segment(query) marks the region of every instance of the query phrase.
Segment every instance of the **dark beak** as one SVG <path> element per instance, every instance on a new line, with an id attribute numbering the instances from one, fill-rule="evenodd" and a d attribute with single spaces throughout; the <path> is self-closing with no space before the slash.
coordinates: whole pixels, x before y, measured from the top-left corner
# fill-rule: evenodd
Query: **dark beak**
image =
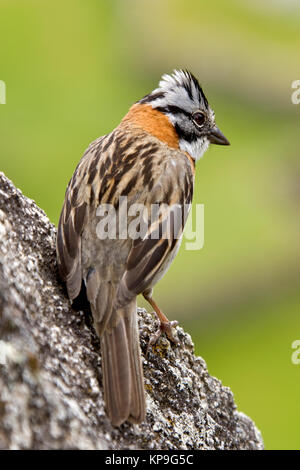
<path id="1" fill-rule="evenodd" d="M 209 141 L 214 144 L 223 145 L 230 145 L 230 143 L 217 126 L 215 126 L 210 132 L 208 136 Z"/>

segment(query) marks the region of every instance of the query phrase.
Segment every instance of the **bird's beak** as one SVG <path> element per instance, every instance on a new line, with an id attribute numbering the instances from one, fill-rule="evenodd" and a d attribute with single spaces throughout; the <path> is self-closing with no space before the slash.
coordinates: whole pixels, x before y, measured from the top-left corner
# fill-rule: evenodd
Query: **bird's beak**
<path id="1" fill-rule="evenodd" d="M 212 130 L 210 132 L 208 136 L 209 141 L 214 144 L 223 145 L 230 145 L 230 143 L 217 126 L 214 126 Z"/>

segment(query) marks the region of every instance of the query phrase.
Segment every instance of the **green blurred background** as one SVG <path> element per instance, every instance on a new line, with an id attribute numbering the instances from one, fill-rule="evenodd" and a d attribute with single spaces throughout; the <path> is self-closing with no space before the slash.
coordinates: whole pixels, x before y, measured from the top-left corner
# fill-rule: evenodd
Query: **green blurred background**
<path id="1" fill-rule="evenodd" d="M 67 183 L 84 150 L 92 140 L 114 128 L 132 103 L 156 87 L 161 74 L 177 68 L 188 68 L 198 77 L 216 114 L 217 123 L 231 142 L 231 148 L 212 146 L 197 166 L 195 201 L 205 204 L 205 247 L 199 251 L 186 251 L 183 246 L 170 271 L 156 288 L 156 298 L 170 319 L 177 319 L 192 336 L 197 353 L 206 359 L 209 371 L 232 389 L 239 409 L 254 419 L 269 449 L 300 449 L 300 365 L 291 364 L 292 342 L 300 337 L 300 242 L 300 210 L 299 105 L 293 105 L 291 82 L 300 78 L 300 2 L 283 0 L 240 1 L 126 0 L 51 0 L 0 0 L 0 79 L 7 83 L 7 105 L 0 105 L 0 169 L 28 196 L 43 208 L 53 222 L 57 223 Z"/>

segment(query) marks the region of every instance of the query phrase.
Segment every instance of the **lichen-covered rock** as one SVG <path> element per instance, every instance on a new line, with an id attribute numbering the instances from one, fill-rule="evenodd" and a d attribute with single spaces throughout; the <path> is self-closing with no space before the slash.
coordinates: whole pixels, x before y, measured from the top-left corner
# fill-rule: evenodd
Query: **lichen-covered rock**
<path id="1" fill-rule="evenodd" d="M 157 327 L 151 315 L 140 309 L 139 316 L 142 349 L 144 357 L 145 388 L 147 392 L 147 420 L 140 425 L 125 424 L 118 428 L 113 428 L 105 414 L 102 395 L 101 360 L 98 340 L 93 329 L 88 307 L 84 299 L 72 307 L 67 298 L 65 290 L 58 280 L 55 256 L 55 228 L 33 201 L 26 197 L 0 172 L 0 448 L 19 449 L 241 449 L 263 449 L 262 438 L 252 421 L 236 409 L 231 391 L 215 378 L 209 375 L 204 360 L 194 356 L 192 338 L 178 327 L 179 345 L 174 347 L 164 336 L 145 354 L 150 336 Z"/>

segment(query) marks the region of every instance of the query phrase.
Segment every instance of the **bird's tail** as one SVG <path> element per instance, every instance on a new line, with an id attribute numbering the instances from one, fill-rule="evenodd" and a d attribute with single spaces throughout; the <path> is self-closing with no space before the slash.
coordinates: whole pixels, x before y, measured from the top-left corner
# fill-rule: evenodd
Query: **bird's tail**
<path id="1" fill-rule="evenodd" d="M 113 425 L 120 426 L 124 421 L 128 420 L 134 423 L 140 423 L 145 417 L 146 406 L 145 401 L 144 384 L 138 333 L 136 307 L 136 298 L 122 308 L 113 309 L 110 319 L 107 326 L 101 336 L 102 367 L 104 391 L 104 397 L 108 415 Z"/>
<path id="2" fill-rule="evenodd" d="M 115 305 L 117 285 L 109 281 L 102 281 L 98 271 L 94 270 L 89 273 L 86 282 L 87 296 L 91 305 L 95 327 L 101 343 L 104 396 L 107 413 L 113 425 L 118 426 L 127 420 L 136 423 L 143 421 L 146 412 L 144 386 L 139 337 L 137 323 L 136 298 L 129 300 L 124 307 Z"/>

